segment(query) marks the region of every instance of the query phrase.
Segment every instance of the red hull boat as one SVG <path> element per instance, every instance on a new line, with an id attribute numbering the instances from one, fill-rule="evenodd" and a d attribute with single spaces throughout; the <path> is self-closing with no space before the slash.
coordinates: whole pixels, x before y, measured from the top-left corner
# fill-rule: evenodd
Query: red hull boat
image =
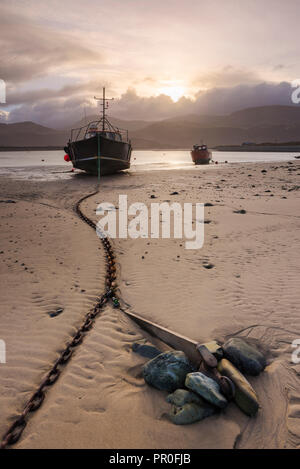
<path id="1" fill-rule="evenodd" d="M 212 157 L 212 155 L 210 151 L 209 152 L 206 145 L 194 145 L 191 154 L 193 162 L 197 165 L 200 164 L 209 164 L 210 161 Z"/>

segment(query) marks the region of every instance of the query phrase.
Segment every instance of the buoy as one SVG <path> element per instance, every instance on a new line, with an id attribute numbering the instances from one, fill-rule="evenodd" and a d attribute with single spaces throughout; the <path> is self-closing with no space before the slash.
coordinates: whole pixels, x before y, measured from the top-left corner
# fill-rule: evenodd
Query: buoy
<path id="1" fill-rule="evenodd" d="M 68 162 L 70 161 L 70 158 L 68 154 L 65 154 L 64 159 L 67 163 Z"/>

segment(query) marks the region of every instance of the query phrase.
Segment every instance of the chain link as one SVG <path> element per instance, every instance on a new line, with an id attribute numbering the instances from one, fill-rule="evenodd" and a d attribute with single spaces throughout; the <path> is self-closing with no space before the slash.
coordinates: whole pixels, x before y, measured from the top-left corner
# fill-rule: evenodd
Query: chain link
<path id="1" fill-rule="evenodd" d="M 8 446 L 15 444 L 20 438 L 27 424 L 28 418 L 28 414 L 37 410 L 42 404 L 45 398 L 47 387 L 52 386 L 57 380 L 61 373 L 62 367 L 66 365 L 72 356 L 74 350 L 82 341 L 86 332 L 91 329 L 102 308 L 113 295 L 116 287 L 116 273 L 115 256 L 110 242 L 106 237 L 100 238 L 104 248 L 107 263 L 106 278 L 106 291 L 98 300 L 93 310 L 86 315 L 83 323 L 77 331 L 70 342 L 66 346 L 46 376 L 41 383 L 39 387 L 34 393 L 26 404 L 21 415 L 16 419 L 3 436 L 0 445 L 0 449 L 4 449 Z M 83 201 L 97 194 L 98 190 L 90 194 L 83 197 L 75 204 L 75 211 L 79 217 L 95 230 L 97 225 L 82 212 L 80 206 Z"/>

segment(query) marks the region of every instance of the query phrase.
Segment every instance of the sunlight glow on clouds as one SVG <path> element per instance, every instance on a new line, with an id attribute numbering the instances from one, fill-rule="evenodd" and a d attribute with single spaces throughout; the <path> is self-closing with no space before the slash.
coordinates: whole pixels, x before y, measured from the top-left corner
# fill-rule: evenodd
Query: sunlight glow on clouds
<path id="1" fill-rule="evenodd" d="M 7 82 L 7 106 L 15 106 L 10 115 L 12 119 L 40 119 L 45 123 L 50 111 L 54 112 L 56 106 L 63 107 L 66 115 L 81 113 L 83 108 L 91 109 L 95 107 L 92 97 L 101 91 L 102 86 L 106 86 L 109 94 L 119 99 L 122 104 L 114 108 L 129 118 L 141 115 L 136 103 L 144 110 L 146 119 L 161 118 L 177 112 L 229 112 L 237 107 L 239 91 L 244 97 L 241 101 L 250 105 L 256 91 L 264 92 L 268 103 L 271 97 L 277 102 L 281 82 L 289 82 L 300 76 L 300 65 L 298 59 L 298 19 L 300 15 L 300 1 L 290 0 L 283 5 L 281 0 L 264 0 L 262 8 L 262 0 L 185 0 L 100 0 L 73 0 L 41 2 L 37 0 L 0 0 L 0 77 Z M 270 87 L 265 88 L 256 86 L 268 82 Z M 62 108 L 57 113 L 63 118 Z"/>

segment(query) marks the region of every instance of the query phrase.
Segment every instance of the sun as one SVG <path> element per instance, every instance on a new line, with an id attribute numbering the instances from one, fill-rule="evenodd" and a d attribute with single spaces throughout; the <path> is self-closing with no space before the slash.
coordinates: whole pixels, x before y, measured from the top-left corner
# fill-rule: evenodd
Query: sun
<path id="1" fill-rule="evenodd" d="M 183 96 L 185 92 L 185 88 L 181 86 L 175 86 L 170 85 L 172 86 L 165 86 L 161 88 L 160 87 L 158 91 L 160 94 L 164 94 L 168 96 L 175 102 L 176 102 Z"/>

